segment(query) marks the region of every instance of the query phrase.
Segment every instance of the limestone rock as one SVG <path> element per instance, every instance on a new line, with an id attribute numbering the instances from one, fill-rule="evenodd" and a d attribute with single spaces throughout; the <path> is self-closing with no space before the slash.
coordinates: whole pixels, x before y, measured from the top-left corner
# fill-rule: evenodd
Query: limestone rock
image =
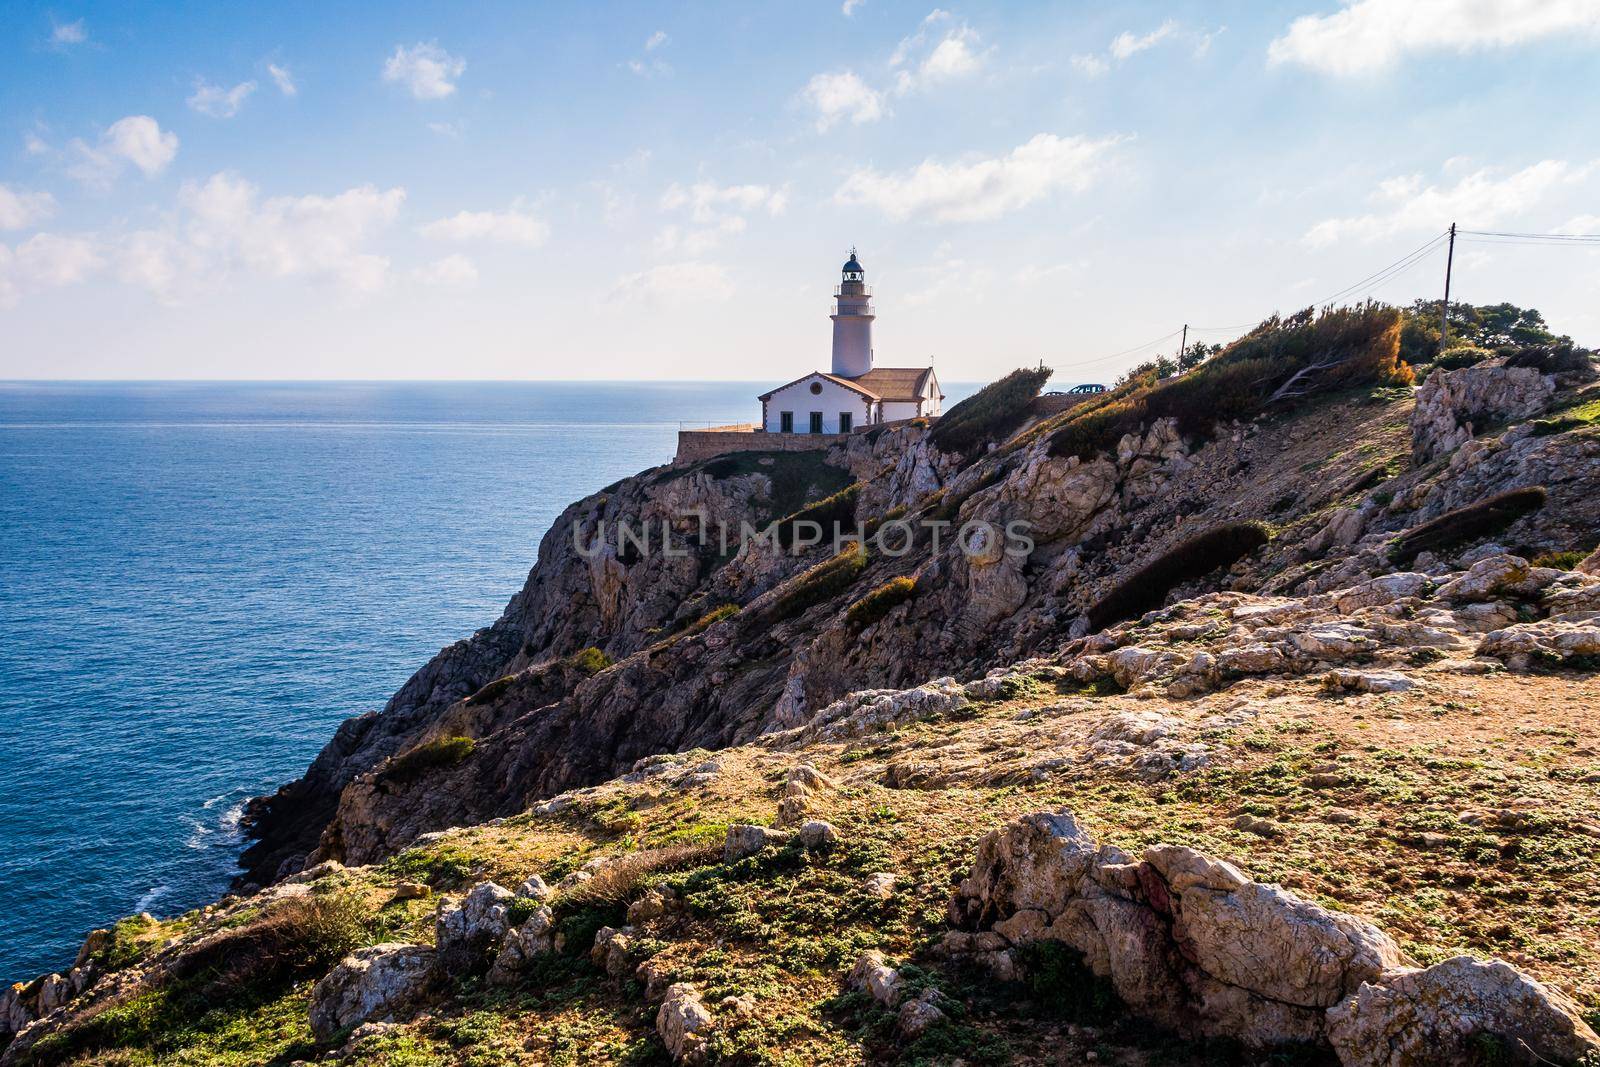
<path id="1" fill-rule="evenodd" d="M 1440 599 L 1459 602 L 1492 600 L 1499 593 L 1529 578 L 1530 568 L 1526 559 L 1508 554 L 1499 554 L 1473 563 L 1466 573 L 1443 584 L 1436 593 Z"/>
<path id="2" fill-rule="evenodd" d="M 888 965 L 883 954 L 875 949 L 863 952 L 852 968 L 849 977 L 849 984 L 853 987 L 867 993 L 884 1006 L 893 1007 L 899 1003 L 901 996 L 901 978 L 898 971 Z"/>
<path id="3" fill-rule="evenodd" d="M 436 921 L 436 941 L 439 965 L 447 973 L 453 974 L 470 971 L 478 967 L 505 935 L 509 927 L 508 906 L 514 897 L 510 891 L 492 882 L 483 882 L 474 887 L 457 907 L 442 906 Z"/>
<path id="4" fill-rule="evenodd" d="M 1492 422 L 1531 415 L 1545 408 L 1555 393 L 1555 379 L 1542 375 L 1537 369 L 1496 366 L 1473 366 L 1450 371 L 1435 369 L 1418 389 L 1411 421 L 1414 457 L 1420 464 L 1459 447 Z"/>
<path id="5" fill-rule="evenodd" d="M 797 835 L 802 845 L 809 850 L 819 850 L 829 848 L 838 842 L 839 838 L 838 832 L 830 823 L 819 820 L 811 820 L 801 826 Z"/>
<path id="6" fill-rule="evenodd" d="M 532 874 L 521 884 L 516 892 L 516 896 L 530 898 L 542 903 L 548 901 L 555 895 L 555 891 L 537 874 Z"/>
<path id="7" fill-rule="evenodd" d="M 674 1061 L 681 1063 L 695 1064 L 703 1061 L 705 1052 L 703 1032 L 712 1025 L 713 1017 L 693 985 L 688 983 L 678 983 L 669 987 L 656 1016 L 656 1028 Z"/>
<path id="8" fill-rule="evenodd" d="M 1572 1001 L 1504 963 L 1459 956 L 1421 970 L 1399 970 L 1370 981 L 1327 1012 L 1328 1036 L 1344 1067 L 1427 1067 L 1438 1064 L 1481 1062 L 1486 1047 L 1498 1048 L 1506 1064 L 1576 1063 L 1588 1052 L 1600 1052 L 1600 1038 L 1584 1023 Z"/>
<path id="9" fill-rule="evenodd" d="M 310 1006 L 310 1026 L 318 1040 L 327 1041 L 340 1031 L 374 1020 L 390 1020 L 416 1003 L 428 986 L 435 963 L 435 951 L 420 944 L 385 943 L 360 949 L 348 956 L 313 987 Z"/>
<path id="10" fill-rule="evenodd" d="M 896 882 L 896 878 L 894 874 L 887 872 L 879 872 L 870 875 L 864 880 L 862 888 L 868 895 L 881 900 L 888 900 L 893 894 Z"/>
<path id="11" fill-rule="evenodd" d="M 638 967 L 632 953 L 631 928 L 616 929 L 611 927 L 603 927 L 596 932 L 590 955 L 591 962 L 612 978 L 621 978 L 630 974 Z"/>
<path id="12" fill-rule="evenodd" d="M 1434 587 L 1434 582 L 1428 575 L 1417 572 L 1397 572 L 1377 577 L 1358 585 L 1332 594 L 1337 608 L 1341 613 L 1350 614 L 1360 609 L 1382 606 L 1401 600 L 1425 595 Z"/>
<path id="13" fill-rule="evenodd" d="M 1536 662 L 1560 663 L 1574 661 L 1580 664 L 1595 664 L 1600 656 L 1600 612 L 1591 612 L 1515 625 L 1487 633 L 1477 649 L 1478 655 L 1495 657 L 1514 670 L 1526 670 Z"/>
<path id="14" fill-rule="evenodd" d="M 918 996 L 902 1003 L 897 1014 L 897 1027 L 902 1036 L 909 1039 L 914 1039 L 923 1035 L 929 1029 L 946 1020 L 946 1016 L 939 1006 L 941 998 L 937 990 L 929 989 Z"/>
<path id="15" fill-rule="evenodd" d="M 728 827 L 725 837 L 723 859 L 728 863 L 754 855 L 769 847 L 781 847 L 789 842 L 794 835 L 787 831 L 749 824 L 736 824 Z"/>
<path id="16" fill-rule="evenodd" d="M 486 978 L 493 985 L 506 985 L 514 983 L 520 975 L 530 967 L 537 958 L 554 952 L 556 931 L 553 912 L 547 905 L 538 909 L 518 927 L 507 933 Z"/>
<path id="17" fill-rule="evenodd" d="M 961 883 L 951 900 L 951 920 L 974 931 L 966 942 L 946 940 L 946 951 L 971 955 L 998 976 L 1015 970 L 1014 948 L 1038 940 L 1061 941 L 1082 954 L 1087 967 L 1108 979 L 1130 1010 L 1167 1026 L 1240 1040 L 1249 1045 L 1316 1040 L 1322 1032 L 1324 1011 L 1365 981 L 1404 962 L 1393 942 L 1367 922 L 1308 903 L 1278 887 L 1252 882 L 1233 866 L 1179 846 L 1153 846 L 1137 863 L 1118 850 L 1096 846 L 1068 812 L 1044 812 L 1022 817 L 991 833 L 980 843 L 971 875 Z"/>
<path id="18" fill-rule="evenodd" d="M 1416 684 L 1411 679 L 1393 672 L 1369 671 L 1342 668 L 1329 671 L 1322 679 L 1322 687 L 1330 692 L 1387 693 L 1408 691 Z"/>

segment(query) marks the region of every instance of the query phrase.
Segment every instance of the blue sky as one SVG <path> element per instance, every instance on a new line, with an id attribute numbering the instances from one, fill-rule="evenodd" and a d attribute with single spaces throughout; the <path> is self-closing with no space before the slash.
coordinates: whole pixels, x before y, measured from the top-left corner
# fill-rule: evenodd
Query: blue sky
<path id="1" fill-rule="evenodd" d="M 1538 232 L 1600 232 L 1600 89 L 1593 76 L 1600 37 L 1597 0 L 1302 0 L 1280 3 L 951 4 L 834 1 L 670 6 L 481 4 L 4 5 L 0 20 L 0 378 L 790 378 L 827 361 L 829 291 L 852 244 L 878 293 L 880 363 L 935 362 L 945 380 L 981 380 L 1042 358 L 1066 381 L 1109 380 L 1187 321 L 1215 341 L 1268 313 L 1314 302 L 1399 259 L 1448 226 Z M 1456 251 L 1456 296 L 1538 305 L 1558 330 L 1600 344 L 1600 249 L 1464 241 Z M 1400 302 L 1439 291 L 1444 260 L 1437 250 L 1371 294 Z"/>

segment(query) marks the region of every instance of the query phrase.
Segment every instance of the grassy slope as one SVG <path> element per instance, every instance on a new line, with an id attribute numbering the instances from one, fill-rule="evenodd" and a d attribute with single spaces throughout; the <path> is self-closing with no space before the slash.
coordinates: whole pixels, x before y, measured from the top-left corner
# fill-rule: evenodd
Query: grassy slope
<path id="1" fill-rule="evenodd" d="M 1162 711 L 1193 721 L 1246 704 L 1262 711 L 1252 723 L 1209 732 L 1215 762 L 1191 777 L 1149 782 L 1082 761 L 1082 731 L 1112 711 L 1150 711 L 1153 702 L 1132 696 L 1068 692 L 1037 682 L 1005 701 L 971 707 L 954 720 L 929 722 L 796 754 L 749 747 L 721 754 L 723 772 L 706 787 L 678 788 L 673 775 L 590 790 L 567 812 L 458 831 L 382 865 L 325 878 L 319 892 L 358 892 L 372 914 L 371 938 L 430 940 L 433 901 L 388 902 L 400 881 L 425 878 L 446 891 L 487 876 L 509 886 L 535 871 L 553 880 L 593 857 L 687 841 L 718 841 L 729 821 L 771 821 L 784 770 L 808 759 L 844 786 L 819 798 L 817 812 L 840 828 L 842 845 L 824 857 L 788 850 L 662 877 L 687 895 L 691 915 L 647 930 L 644 947 L 715 1000 L 748 993 L 757 1003 L 751 1018 L 720 1035 L 716 1047 L 729 1062 L 844 1064 L 894 1055 L 906 1063 L 955 1052 L 972 1062 L 1052 1060 L 1061 1047 L 1158 1063 L 1231 1062 L 1226 1049 L 1166 1043 L 1095 1009 L 1095 1000 L 1059 990 L 999 990 L 930 969 L 925 976 L 966 1004 L 966 1018 L 896 1051 L 887 1016 L 841 990 L 840 977 L 864 947 L 927 964 L 926 948 L 944 932 L 943 902 L 982 833 L 1014 814 L 1067 804 L 1104 840 L 1132 850 L 1157 840 L 1189 844 L 1234 860 L 1255 876 L 1377 921 L 1422 963 L 1463 952 L 1504 957 L 1575 995 L 1587 1013 L 1600 1012 L 1600 861 L 1600 789 L 1581 780 L 1600 769 L 1600 683 L 1593 677 L 1430 674 L 1427 691 L 1334 699 L 1317 694 L 1313 680 L 1249 681 L 1192 702 L 1159 702 Z M 469 981 L 455 987 L 429 1018 L 362 1045 L 356 1062 L 385 1064 L 659 1062 L 662 1054 L 638 983 L 608 981 L 577 953 L 558 959 L 516 991 L 488 991 Z M 262 1004 L 196 1021 L 107 1060 L 99 1052 L 79 1062 L 153 1062 L 147 1049 L 184 1049 L 159 1062 L 261 1064 L 309 1051 L 304 984 Z M 576 947 L 586 949 L 598 924 L 620 924 L 621 912 L 580 909 L 564 916 Z M 1527 814 L 1516 827 L 1466 825 L 1462 812 L 1514 803 Z M 239 918 L 226 910 L 149 930 L 148 942 Z M 898 875 L 893 897 L 879 902 L 862 889 L 864 875 L 885 869 Z M 1234 828 L 1242 813 L 1272 820 L 1276 837 Z M 1089 1037 L 1062 1029 L 1071 1022 L 1105 1023 Z M 1076 1018 L 1046 1010 L 1061 1000 L 1077 1002 Z"/>

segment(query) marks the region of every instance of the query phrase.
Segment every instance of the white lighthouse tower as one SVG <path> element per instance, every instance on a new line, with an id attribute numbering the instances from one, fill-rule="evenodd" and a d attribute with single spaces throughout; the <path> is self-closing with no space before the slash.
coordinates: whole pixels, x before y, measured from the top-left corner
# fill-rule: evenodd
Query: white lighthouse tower
<path id="1" fill-rule="evenodd" d="M 861 264 L 853 247 L 842 271 L 842 282 L 834 289 L 832 358 L 831 373 L 815 371 L 761 395 L 763 433 L 810 434 L 824 438 L 851 433 L 870 426 L 940 415 L 943 395 L 932 366 L 914 367 L 874 366 L 872 331 L 875 314 Z"/>
<path id="2" fill-rule="evenodd" d="M 845 378 L 856 378 L 869 372 L 873 367 L 872 326 L 875 316 L 871 303 L 871 291 L 864 283 L 864 271 L 852 247 L 850 257 L 843 267 L 841 284 L 835 289 L 835 305 L 833 310 L 832 375 Z"/>

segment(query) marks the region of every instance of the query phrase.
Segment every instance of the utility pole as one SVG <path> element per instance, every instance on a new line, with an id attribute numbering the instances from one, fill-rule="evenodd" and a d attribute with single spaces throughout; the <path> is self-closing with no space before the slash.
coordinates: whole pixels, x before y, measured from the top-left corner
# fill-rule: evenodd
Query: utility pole
<path id="1" fill-rule="evenodd" d="M 1448 340 L 1448 310 L 1450 299 L 1451 276 L 1453 265 L 1453 252 L 1456 233 L 1456 225 L 1453 221 L 1449 229 L 1449 242 L 1443 304 L 1441 312 L 1441 332 L 1440 355 L 1444 353 Z"/>
<path id="2" fill-rule="evenodd" d="M 1183 334 L 1178 355 L 1178 359 L 1180 366 L 1187 346 L 1187 336 L 1188 324 L 1183 324 Z"/>

